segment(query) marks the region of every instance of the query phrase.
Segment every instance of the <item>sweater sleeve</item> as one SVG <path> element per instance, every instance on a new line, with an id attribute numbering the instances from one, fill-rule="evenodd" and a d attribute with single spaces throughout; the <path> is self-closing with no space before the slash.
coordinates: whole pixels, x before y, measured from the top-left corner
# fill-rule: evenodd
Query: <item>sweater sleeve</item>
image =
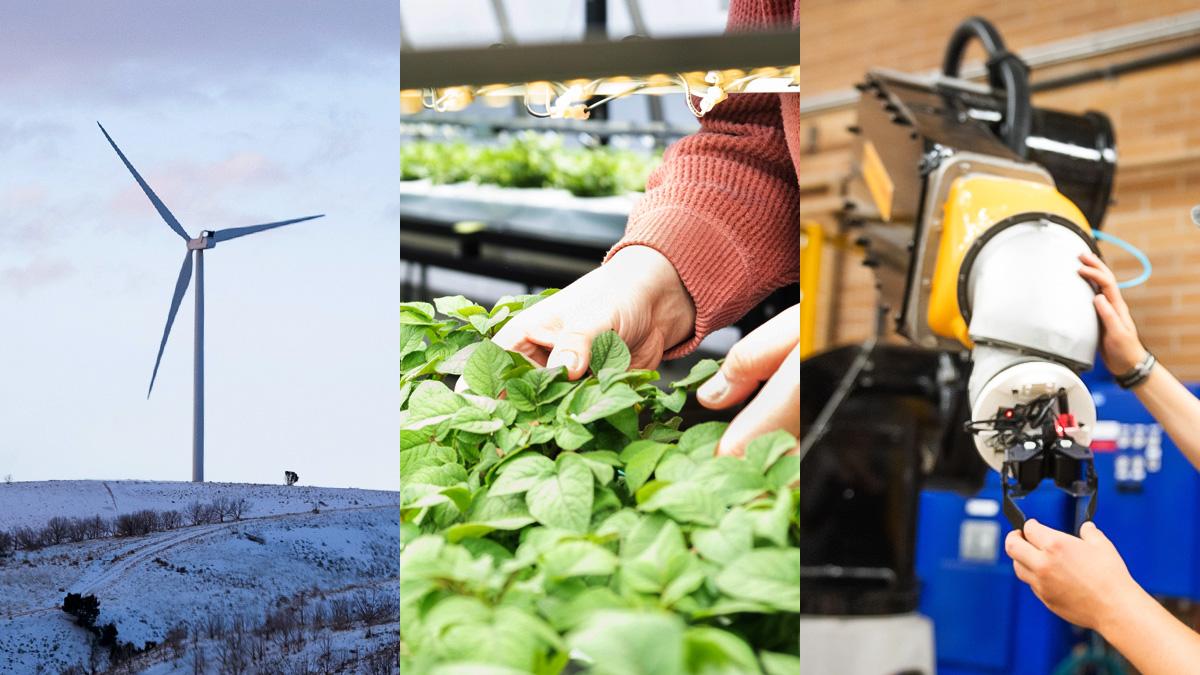
<path id="1" fill-rule="evenodd" d="M 736 94 L 728 97 L 700 120 L 701 130 L 674 143 L 665 154 L 663 164 L 650 175 L 644 196 L 632 210 L 623 238 L 607 253 L 606 261 L 625 246 L 642 245 L 656 249 L 671 261 L 696 306 L 696 321 L 692 338 L 666 351 L 666 359 L 689 354 L 708 333 L 733 323 L 773 290 L 798 279 L 799 197 L 797 178 L 781 121 L 780 98 L 778 94 Z M 731 31 L 763 28 L 791 22 L 792 3 L 787 0 L 732 0 L 727 29 Z"/>

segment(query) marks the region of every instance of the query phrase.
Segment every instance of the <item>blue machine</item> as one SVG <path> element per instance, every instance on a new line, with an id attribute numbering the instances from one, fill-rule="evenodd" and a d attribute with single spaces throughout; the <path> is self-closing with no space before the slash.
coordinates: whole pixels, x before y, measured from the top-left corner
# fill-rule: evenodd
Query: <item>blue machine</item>
<path id="1" fill-rule="evenodd" d="M 1093 443 L 1099 483 L 1096 523 L 1121 553 L 1134 579 L 1153 595 L 1200 600 L 1200 474 L 1179 451 L 1132 393 L 1112 384 L 1089 384 L 1097 407 L 1097 422 Z M 1192 385 L 1188 389 L 1194 394 L 1200 393 L 1200 386 Z"/>
<path id="2" fill-rule="evenodd" d="M 922 584 L 920 610 L 934 621 L 938 675 L 1050 674 L 1067 656 L 1072 645 L 1082 640 L 1082 632 L 1051 614 L 1013 573 L 1011 560 L 1003 551 L 1003 540 L 1011 528 L 999 509 L 1001 493 L 998 473 L 989 472 L 985 487 L 972 499 L 951 492 L 924 490 L 920 502 L 916 565 Z M 1118 387 L 1100 371 L 1087 382 L 1096 402 L 1098 423 L 1092 440 L 1099 483 L 1096 523 L 1117 546 L 1135 579 L 1151 594 L 1200 600 L 1200 474 L 1181 454 L 1132 393 Z M 1075 506 L 1066 494 L 1047 485 L 1022 500 L 1021 505 L 1028 516 L 1058 529 L 1069 530 L 1074 522 Z M 1188 387 L 1195 395 L 1200 386 Z"/>
<path id="3" fill-rule="evenodd" d="M 1004 538 L 1011 528 L 1000 510 L 1001 489 L 999 475 L 991 471 L 981 493 L 970 498 L 951 492 L 928 490 L 921 493 L 916 557 L 917 573 L 922 583 L 920 611 L 934 621 L 938 675 L 1048 674 L 1066 656 L 1072 643 L 1072 627 L 1052 614 L 1014 574 L 1011 560 L 1003 550 Z M 1070 528 L 1071 500 L 1064 492 L 1051 488 L 1037 491 L 1021 500 L 1022 509 L 1031 518 L 1060 529 Z"/>

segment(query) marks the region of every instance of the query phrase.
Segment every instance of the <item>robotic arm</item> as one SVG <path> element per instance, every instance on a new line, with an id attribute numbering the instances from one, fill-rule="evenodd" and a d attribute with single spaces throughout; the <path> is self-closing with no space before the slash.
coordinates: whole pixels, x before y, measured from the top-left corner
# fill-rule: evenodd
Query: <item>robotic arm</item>
<path id="1" fill-rule="evenodd" d="M 1110 123 L 1099 112 L 1077 115 L 1031 107 L 1025 67 L 986 21 L 973 17 L 962 24 L 949 43 L 942 75 L 923 79 L 883 70 L 871 71 L 861 86 L 856 145 L 857 167 L 847 189 L 846 226 L 862 227 L 868 265 L 875 268 L 883 302 L 894 313 L 897 331 L 918 345 L 968 351 L 973 365 L 968 387 L 971 432 L 982 459 L 1005 478 L 1004 511 L 1015 528 L 1025 521 L 1016 501 L 1048 478 L 1074 496 L 1088 498 L 1085 520 L 1094 512 L 1096 479 L 1089 446 L 1096 416 L 1093 400 L 1078 374 L 1092 368 L 1099 326 L 1092 304 L 1094 290 L 1077 274 L 1079 253 L 1097 250 L 1092 230 L 1103 220 L 1116 160 Z M 956 79 L 965 44 L 977 37 L 987 49 L 990 87 Z"/>

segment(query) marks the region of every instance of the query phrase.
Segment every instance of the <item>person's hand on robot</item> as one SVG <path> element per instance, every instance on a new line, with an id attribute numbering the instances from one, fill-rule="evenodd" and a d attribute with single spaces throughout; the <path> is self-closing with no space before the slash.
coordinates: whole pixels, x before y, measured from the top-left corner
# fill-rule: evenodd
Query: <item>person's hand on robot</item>
<path id="1" fill-rule="evenodd" d="M 1084 266 L 1079 269 L 1079 275 L 1095 285 L 1099 290 L 1093 301 L 1102 326 L 1101 355 L 1110 372 L 1117 374 L 1126 373 L 1142 362 L 1146 355 L 1146 351 L 1140 342 L 1133 319 L 1118 287 L 1118 283 L 1111 269 L 1093 253 L 1085 253 L 1079 257 Z"/>
<path id="2" fill-rule="evenodd" d="M 647 246 L 629 246 L 620 250 L 606 263 L 521 314 L 503 327 L 493 339 L 500 346 L 523 354 L 540 365 L 565 367 L 570 378 L 577 379 L 587 373 L 592 339 L 606 330 L 616 330 L 631 351 L 631 368 L 656 368 L 667 350 L 690 337 L 695 321 L 695 305 L 668 258 Z M 798 305 L 773 318 L 735 344 L 721 368 L 697 393 L 698 400 L 708 408 L 725 409 L 747 399 L 762 382 L 767 382 L 758 396 L 737 415 L 719 443 L 717 454 L 741 455 L 749 441 L 760 434 L 783 428 L 794 435 L 799 433 L 799 316 Z"/>
<path id="3" fill-rule="evenodd" d="M 1006 537 L 1005 550 L 1012 559 L 1017 577 L 1029 585 L 1035 594 L 1051 611 L 1075 625 L 1102 631 L 1108 630 L 1110 624 L 1137 606 L 1137 601 L 1145 594 L 1132 578 L 1118 551 L 1105 535 L 1091 522 L 1084 523 L 1078 537 L 1048 527 L 1034 520 L 1027 520 L 1023 530 L 1014 530 Z"/>

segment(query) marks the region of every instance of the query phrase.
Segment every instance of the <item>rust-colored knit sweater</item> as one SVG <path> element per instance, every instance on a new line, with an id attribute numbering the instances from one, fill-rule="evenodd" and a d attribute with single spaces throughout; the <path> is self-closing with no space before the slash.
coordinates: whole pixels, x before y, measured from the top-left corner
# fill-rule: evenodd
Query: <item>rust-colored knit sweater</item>
<path id="1" fill-rule="evenodd" d="M 799 223 L 799 191 L 797 173 L 800 151 L 799 94 L 732 94 L 701 119 L 701 130 L 671 145 L 662 164 L 649 178 L 645 195 L 631 212 L 625 235 L 610 251 L 606 259 L 625 246 L 644 245 L 656 249 L 671 261 L 696 305 L 696 322 L 692 338 L 666 352 L 667 359 L 690 353 L 707 333 L 733 323 L 773 290 L 798 279 Z M 727 27 L 728 31 L 755 30 L 798 22 L 799 0 L 732 0 Z"/>

